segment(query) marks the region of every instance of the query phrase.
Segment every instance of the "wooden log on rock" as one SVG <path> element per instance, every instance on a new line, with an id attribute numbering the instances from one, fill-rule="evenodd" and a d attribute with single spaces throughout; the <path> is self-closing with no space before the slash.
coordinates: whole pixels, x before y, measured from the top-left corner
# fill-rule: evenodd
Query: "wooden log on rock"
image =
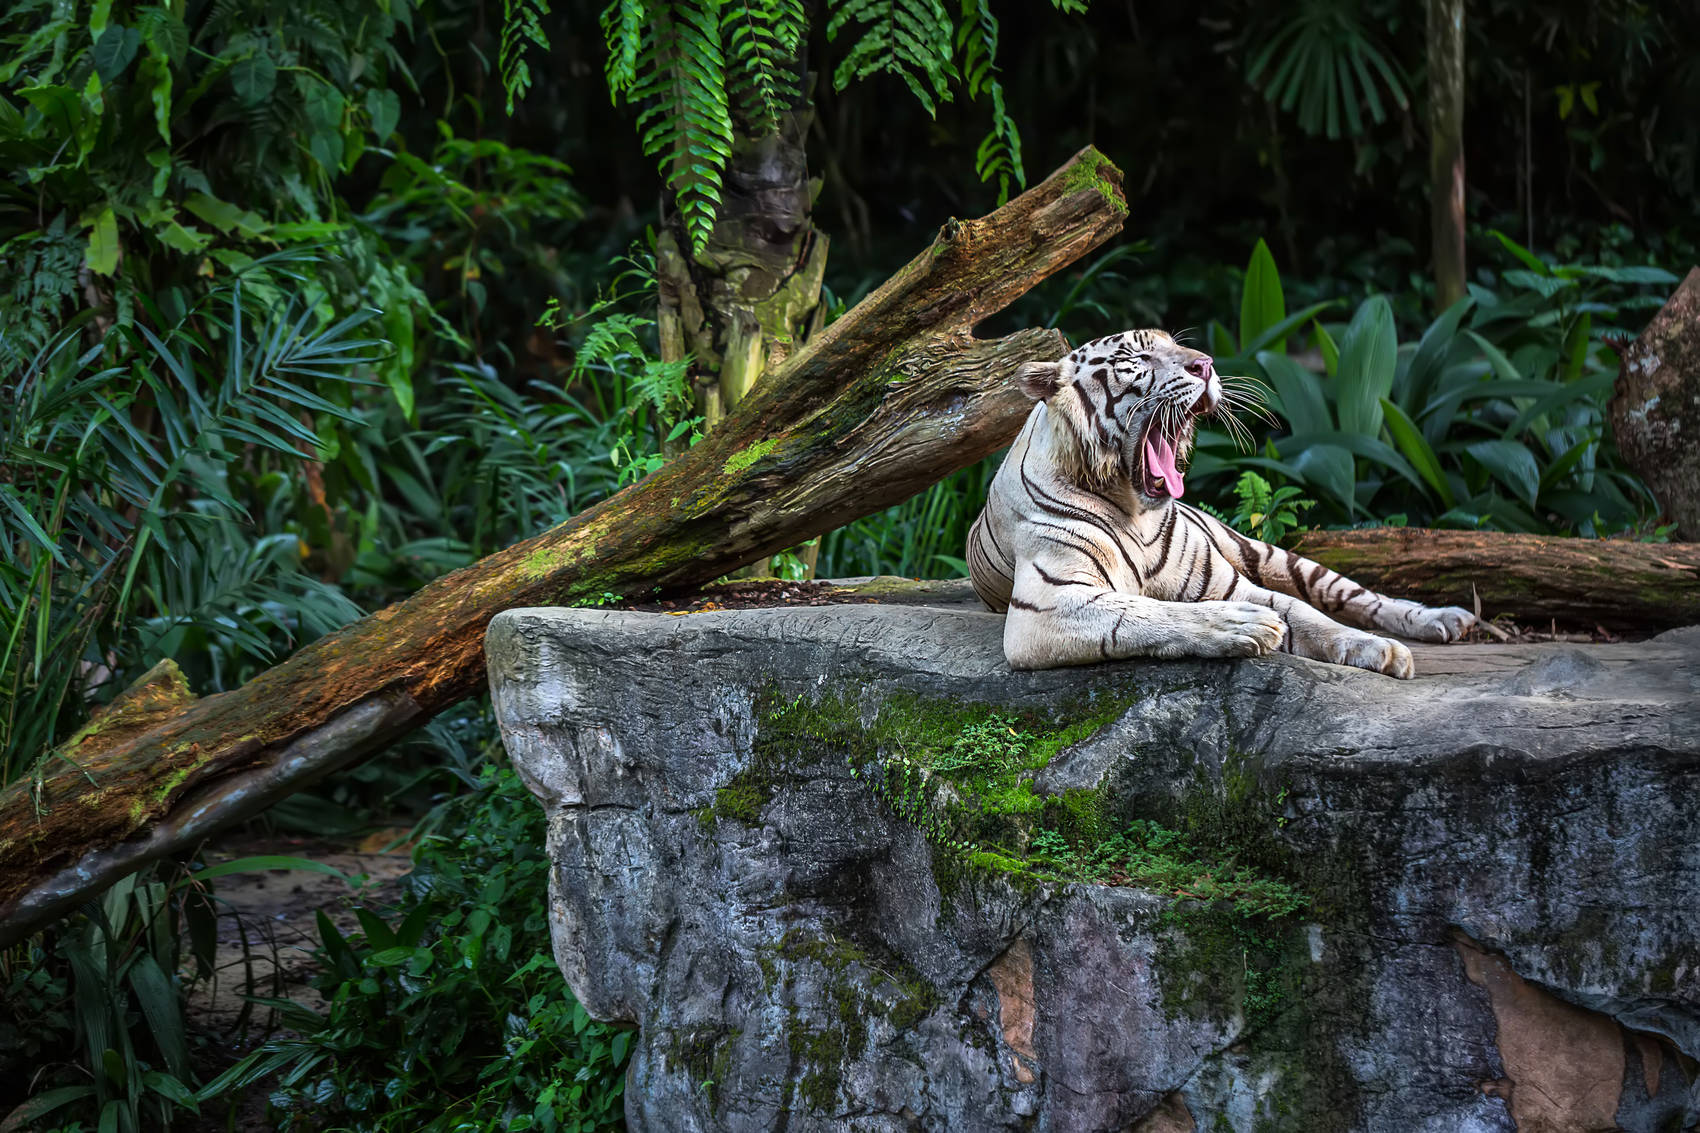
<path id="1" fill-rule="evenodd" d="M 1384 527 L 1370 530 L 1305 532 L 1288 540 L 1288 547 L 1374 590 L 1435 605 L 1458 605 L 1470 610 L 1479 595 L 1483 617 L 1510 615 L 1515 621 L 1542 626 L 1554 620 L 1565 626 L 1606 629 L 1613 632 L 1642 633 L 1700 623 L 1700 546 L 1567 538 L 1505 533 Z"/>
<path id="2" fill-rule="evenodd" d="M 1700 542 L 1700 267 L 1692 270 L 1640 336 L 1622 352 L 1619 374 L 1608 410 L 1617 446 L 1629 467 L 1644 480 L 1668 516 L 1676 523 L 1680 540 Z"/>
<path id="3" fill-rule="evenodd" d="M 557 527 L 436 581 L 409 598 L 322 639 L 237 689 L 149 713 L 116 711 L 112 727 L 87 728 L 32 778 L 0 792 L 0 945 L 18 939 L 147 861 L 191 848 L 218 826 L 247 817 L 337 767 L 379 749 L 485 685 L 482 634 L 496 612 L 520 606 L 582 604 L 698 584 L 900 501 L 1008 444 L 1031 408 L 1011 378 L 1021 362 L 1059 358 L 1069 348 L 1058 331 L 1031 328 L 994 341 L 973 338 L 974 325 L 1119 232 L 1127 211 L 1118 170 L 1090 146 L 1043 182 L 983 219 L 946 223 L 931 246 L 761 382 L 706 439 L 640 482 Z"/>

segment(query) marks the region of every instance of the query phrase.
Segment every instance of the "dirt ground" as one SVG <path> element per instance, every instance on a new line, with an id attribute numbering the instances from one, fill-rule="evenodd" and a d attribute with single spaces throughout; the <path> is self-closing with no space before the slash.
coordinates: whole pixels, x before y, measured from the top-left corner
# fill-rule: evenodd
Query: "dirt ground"
<path id="1" fill-rule="evenodd" d="M 214 978 L 191 983 L 185 1006 L 190 1026 L 212 1040 L 200 1072 L 208 1079 L 265 1041 L 272 1025 L 267 1008 L 247 1004 L 246 995 L 291 999 L 318 1010 L 326 1005 L 310 983 L 316 971 L 312 953 L 320 941 L 316 916 L 321 911 L 344 934 L 356 931 L 355 907 L 386 908 L 396 903 L 401 893 L 400 879 L 412 867 L 405 829 L 385 829 L 349 841 L 242 835 L 223 842 L 204 856 L 209 866 L 252 855 L 280 855 L 305 859 L 339 870 L 348 880 L 309 870 L 274 869 L 228 875 L 214 884 L 219 915 Z M 188 1133 L 270 1130 L 264 1088 L 253 1088 L 232 1112 L 210 1106 Z"/>
<path id="2" fill-rule="evenodd" d="M 194 1019 L 210 1032 L 237 1040 L 246 994 L 295 999 L 316 1008 L 323 1005 L 308 984 L 313 974 L 312 952 L 319 942 L 316 914 L 322 910 L 340 932 L 356 931 L 355 907 L 388 907 L 400 897 L 399 879 L 412 867 L 407 846 L 388 848 L 406 836 L 406 830 L 382 830 L 353 842 L 251 836 L 228 842 L 205 855 L 208 866 L 252 855 L 283 855 L 310 860 L 341 871 L 349 880 L 307 870 L 268 870 L 230 875 L 214 883 L 220 914 L 214 979 L 197 983 L 187 1005 Z"/>

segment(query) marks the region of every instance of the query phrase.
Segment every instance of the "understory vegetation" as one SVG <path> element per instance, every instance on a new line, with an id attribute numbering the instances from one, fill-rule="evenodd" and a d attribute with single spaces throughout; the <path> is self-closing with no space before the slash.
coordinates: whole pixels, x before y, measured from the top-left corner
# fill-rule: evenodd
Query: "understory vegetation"
<path id="1" fill-rule="evenodd" d="M 810 220 L 832 239 L 814 326 L 828 325 L 923 247 L 947 218 L 983 214 L 1093 142 L 1126 171 L 1130 212 L 1122 241 L 1038 287 L 978 331 L 1054 325 L 1076 343 L 1138 325 L 1175 329 L 1262 389 L 1263 409 L 1204 430 L 1191 469 L 1192 492 L 1245 532 L 1276 541 L 1304 528 L 1402 524 L 1663 539 L 1657 507 L 1617 453 L 1605 414 L 1618 340 L 1638 332 L 1700 247 L 1700 40 L 1675 13 L 1628 0 L 1475 5 L 1468 16 L 1466 293 L 1440 310 L 1429 271 L 1422 5 L 1406 0 L 1126 9 L 1100 3 L 640 0 L 604 3 L 454 0 L 17 0 L 0 13 L 0 781 L 26 791 L 65 741 L 157 662 L 173 659 L 196 696 L 234 688 L 299 647 L 605 499 L 702 437 L 701 362 L 668 348 L 659 307 L 670 240 L 699 258 L 749 147 L 789 130 L 806 150 Z M 314 864 L 287 856 L 151 865 L 33 938 L 0 951 L 0 1122 L 6 1128 L 117 1131 L 222 1127 L 246 1099 L 287 1128 L 580 1130 L 617 1126 L 629 1033 L 588 1019 L 549 955 L 541 815 L 504 763 L 485 705 L 469 703 L 379 757 L 283 802 L 251 826 L 262 835 L 340 837 L 395 823 L 413 827 L 414 863 L 398 907 L 361 907 L 352 934 L 321 921 L 311 1008 L 213 961 L 232 874 Z M 1291 917 L 1307 898 L 1184 830 L 1103 815 L 1084 796 L 1035 794 L 1030 775 L 1076 733 L 987 709 L 935 727 L 893 711 L 884 753 L 858 770 L 964 863 L 1031 880 L 1132 884 L 1225 907 L 1236 926 Z M 965 538 L 997 466 L 996 456 L 761 566 L 787 574 L 923 576 L 962 575 Z M 250 1002 L 238 1035 L 208 1033 L 185 1008 L 185 993 L 214 978 L 243 980 Z M 704 820 L 745 820 L 763 798 L 749 782 L 731 789 Z M 940 806 L 932 783 L 973 802 Z"/>

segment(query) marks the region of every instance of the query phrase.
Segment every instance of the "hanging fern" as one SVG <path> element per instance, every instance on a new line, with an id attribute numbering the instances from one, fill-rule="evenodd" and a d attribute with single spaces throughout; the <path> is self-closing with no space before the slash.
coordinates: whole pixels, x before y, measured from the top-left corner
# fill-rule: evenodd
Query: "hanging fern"
<path id="1" fill-rule="evenodd" d="M 992 106 L 992 126 L 976 153 L 976 172 L 984 183 L 997 178 L 1000 205 L 1008 199 L 1010 179 L 1025 188 L 1019 131 L 1006 110 L 1001 84 L 997 77 L 996 56 L 1000 24 L 992 14 L 987 0 L 963 0 L 961 25 L 956 36 L 957 49 L 961 57 L 961 73 L 969 98 L 974 99 L 987 94 Z"/>
<path id="2" fill-rule="evenodd" d="M 803 0 L 613 0 L 600 17 L 609 52 L 605 70 L 612 100 L 642 104 L 638 122 L 644 153 L 654 157 L 675 200 L 693 250 L 701 252 L 713 230 L 724 168 L 732 148 L 734 111 L 746 133 L 761 136 L 777 130 L 784 111 L 799 95 L 793 62 L 806 37 L 807 15 Z M 836 89 L 880 73 L 901 79 L 931 116 L 953 96 L 953 84 L 961 83 L 970 99 L 987 99 L 992 127 L 976 153 L 976 171 L 983 181 L 997 181 L 1000 201 L 1007 199 L 1011 182 L 1025 186 L 1020 137 L 997 76 L 998 25 L 987 0 L 962 0 L 960 21 L 953 21 L 942 0 L 828 0 L 827 38 L 856 33 L 833 76 Z M 524 75 L 524 42 L 542 42 L 527 3 L 546 11 L 541 0 L 507 0 L 509 16 L 503 37 L 504 79 L 508 72 L 508 43 L 514 43 L 515 75 Z M 1064 13 L 1084 12 L 1086 0 L 1051 0 Z"/>
<path id="3" fill-rule="evenodd" d="M 953 61 L 956 28 L 939 0 L 831 0 L 827 36 L 832 41 L 847 25 L 856 24 L 864 30 L 834 72 L 834 88 L 842 90 L 852 82 L 880 73 L 899 76 L 930 115 L 936 115 L 937 103 L 951 100 L 950 82 L 958 76 Z"/>
<path id="4" fill-rule="evenodd" d="M 531 73 L 525 57 L 528 43 L 548 51 L 548 42 L 541 25 L 541 17 L 549 12 L 548 0 L 504 0 L 504 19 L 498 53 L 498 68 L 506 95 L 506 112 L 512 115 L 516 99 L 528 91 L 531 81 Z"/>
<path id="5" fill-rule="evenodd" d="M 727 3 L 723 10 L 722 32 L 729 69 L 729 90 L 733 104 L 755 134 L 762 135 L 777 131 L 783 110 L 793 101 L 795 81 L 787 67 L 796 56 L 806 31 L 806 14 L 801 0 L 750 0 L 744 3 Z"/>
<path id="6" fill-rule="evenodd" d="M 701 251 L 713 229 L 723 169 L 731 151 L 732 131 L 726 67 L 721 35 L 723 0 L 617 0 L 604 12 L 601 20 L 611 48 L 606 70 L 611 96 L 645 104 L 637 123 L 644 152 L 659 159 L 660 172 L 675 196 L 692 248 Z"/>

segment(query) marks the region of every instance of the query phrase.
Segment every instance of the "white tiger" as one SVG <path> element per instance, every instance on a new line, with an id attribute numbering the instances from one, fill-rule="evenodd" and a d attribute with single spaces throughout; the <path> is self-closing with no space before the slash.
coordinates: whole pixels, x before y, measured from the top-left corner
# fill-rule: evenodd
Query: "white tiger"
<path id="1" fill-rule="evenodd" d="M 1016 372 L 1021 388 L 1038 402 L 991 485 L 986 506 L 969 533 L 967 556 L 973 588 L 990 609 L 1007 613 L 1003 648 L 1012 669 L 1037 669 L 1131 657 L 1242 657 L 1281 651 L 1409 679 L 1415 671 L 1406 645 L 1366 632 L 1370 628 L 1417 640 L 1441 642 L 1458 639 L 1476 619 L 1461 607 L 1434 608 L 1373 593 L 1313 561 L 1243 536 L 1219 521 L 1179 502 L 1185 486 L 1181 467 L 1191 449 L 1196 418 L 1222 406 L 1225 390 L 1209 356 L 1178 344 L 1163 331 L 1137 330 L 1094 340 L 1054 363 L 1025 363 Z"/>

